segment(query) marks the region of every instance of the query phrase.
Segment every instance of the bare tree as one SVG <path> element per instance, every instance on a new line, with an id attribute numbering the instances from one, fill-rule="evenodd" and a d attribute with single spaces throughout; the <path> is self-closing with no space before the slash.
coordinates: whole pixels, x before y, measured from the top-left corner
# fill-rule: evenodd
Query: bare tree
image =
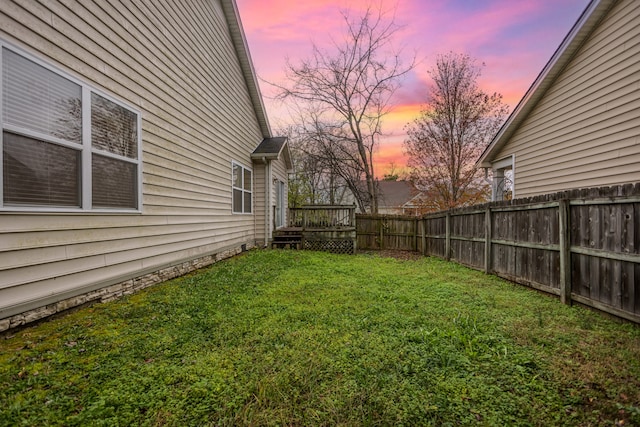
<path id="1" fill-rule="evenodd" d="M 413 68 L 414 62 L 404 67 L 398 51 L 394 51 L 392 45 L 393 38 L 399 27 L 391 20 L 386 20 L 383 12 L 369 7 L 361 17 L 353 19 L 344 11 L 343 16 L 346 27 L 346 34 L 342 43 L 334 42 L 332 51 L 326 51 L 313 44 L 311 57 L 296 64 L 287 63 L 286 71 L 288 86 L 279 86 L 281 99 L 312 105 L 306 110 L 313 112 L 302 124 L 308 137 L 313 141 L 329 167 L 344 180 L 352 191 L 360 208 L 377 212 L 378 202 L 373 160 L 373 153 L 381 133 L 381 121 L 389 109 L 390 98 L 398 87 L 400 78 Z"/>
<path id="2" fill-rule="evenodd" d="M 450 53 L 438 57 L 435 65 L 429 73 L 433 81 L 428 99 L 419 117 L 406 126 L 408 137 L 404 145 L 409 159 L 408 164 L 411 169 L 411 177 L 417 187 L 429 194 L 438 208 L 443 209 L 474 204 L 486 200 L 490 188 L 475 167 L 475 162 L 502 124 L 507 113 L 507 106 L 502 103 L 502 97 L 499 93 L 487 94 L 478 87 L 477 80 L 481 73 L 480 67 L 467 55 Z"/>
<path id="3" fill-rule="evenodd" d="M 383 181 L 396 181 L 405 179 L 403 168 L 400 167 L 393 161 L 389 163 L 388 172 L 383 175 Z"/>
<path id="4" fill-rule="evenodd" d="M 314 111 L 308 110 L 305 114 L 301 114 L 298 120 L 305 154 L 309 157 L 315 166 L 322 169 L 324 178 L 323 182 L 325 191 L 331 204 L 343 203 L 344 188 L 348 189 L 353 198 L 350 202 L 355 202 L 361 211 L 365 212 L 371 209 L 371 194 L 368 190 L 365 168 L 360 161 L 359 153 L 357 147 L 344 131 L 343 126 L 338 122 L 324 121 L 321 114 Z"/>
<path id="5" fill-rule="evenodd" d="M 348 186 L 335 167 L 331 167 L 332 157 L 323 152 L 325 148 L 323 144 L 316 142 L 316 134 L 308 132 L 310 126 L 306 122 L 306 118 L 302 118 L 298 123 L 305 123 L 305 126 L 292 125 L 280 130 L 279 134 L 287 135 L 292 156 L 293 164 L 293 170 L 289 177 L 289 200 L 291 205 L 295 207 L 307 204 L 338 204 L 353 203 L 352 199 L 347 200 Z"/>
<path id="6" fill-rule="evenodd" d="M 292 156 L 293 164 L 293 170 L 289 175 L 289 202 L 292 207 L 297 207 L 308 204 L 334 204 L 339 203 L 344 192 L 344 186 L 327 165 L 323 157 L 318 151 L 318 147 L 310 141 L 308 136 L 299 126 L 291 125 L 284 130 L 279 131 L 279 134 L 287 135 Z"/>

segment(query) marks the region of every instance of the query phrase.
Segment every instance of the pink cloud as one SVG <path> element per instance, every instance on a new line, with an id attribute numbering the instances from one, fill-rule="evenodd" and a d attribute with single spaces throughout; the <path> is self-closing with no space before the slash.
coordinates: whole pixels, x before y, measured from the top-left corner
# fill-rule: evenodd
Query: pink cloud
<path id="1" fill-rule="evenodd" d="M 505 102 L 513 108 L 517 103 L 546 63 L 587 4 L 589 0 L 402 0 L 380 0 L 381 7 L 395 13 L 395 22 L 402 26 L 397 35 L 396 46 L 401 48 L 407 61 L 415 55 L 419 61 L 414 71 L 408 75 L 392 101 L 392 113 L 387 116 L 383 128 L 387 135 L 382 141 L 375 160 L 377 164 L 388 163 L 392 158 L 397 164 L 404 163 L 401 145 L 405 137 L 404 125 L 419 114 L 420 106 L 427 98 L 429 80 L 427 72 L 432 66 L 436 55 L 451 51 L 469 54 L 484 65 L 479 83 L 485 91 L 502 93 Z M 312 41 L 323 47 L 330 46 L 332 38 L 341 38 L 343 20 L 339 12 L 348 7 L 356 12 L 362 11 L 371 0 L 274 0 L 267 2 L 260 0 L 237 0 L 238 5 L 254 63 L 259 76 L 266 81 L 282 82 L 286 57 L 294 63 L 309 56 Z M 272 123 L 286 123 L 288 119 L 286 109 L 267 98 L 266 103 Z M 274 89 L 261 82 L 263 93 L 268 97 L 274 95 Z"/>

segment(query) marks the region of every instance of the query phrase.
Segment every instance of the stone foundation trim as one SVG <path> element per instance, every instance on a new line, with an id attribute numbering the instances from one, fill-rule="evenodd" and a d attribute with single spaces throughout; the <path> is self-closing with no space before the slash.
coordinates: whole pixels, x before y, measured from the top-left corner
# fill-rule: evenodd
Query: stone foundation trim
<path id="1" fill-rule="evenodd" d="M 125 295 L 129 295 L 156 284 L 161 283 L 211 265 L 217 262 L 231 257 L 240 254 L 243 248 L 239 247 L 183 262 L 179 264 L 160 269 L 151 273 L 111 285 L 57 302 L 5 318 L 0 320 L 0 332 L 28 324 L 81 305 L 98 302 L 103 303 L 118 299 Z M 252 249 L 254 245 L 241 245 L 247 249 Z"/>

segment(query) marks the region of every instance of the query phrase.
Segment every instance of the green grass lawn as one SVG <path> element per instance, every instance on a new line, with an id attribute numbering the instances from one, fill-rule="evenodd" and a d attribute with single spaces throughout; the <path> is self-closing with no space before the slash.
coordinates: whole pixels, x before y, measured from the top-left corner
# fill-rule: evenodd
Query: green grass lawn
<path id="1" fill-rule="evenodd" d="M 640 425 L 640 328 L 612 320 L 584 308 L 563 306 L 555 299 L 517 285 L 437 259 L 403 261 L 371 255 L 343 256 L 297 251 L 255 251 L 111 303 L 94 305 L 0 338 L 0 426 L 171 425 L 472 425 L 505 426 L 528 425 Z"/>

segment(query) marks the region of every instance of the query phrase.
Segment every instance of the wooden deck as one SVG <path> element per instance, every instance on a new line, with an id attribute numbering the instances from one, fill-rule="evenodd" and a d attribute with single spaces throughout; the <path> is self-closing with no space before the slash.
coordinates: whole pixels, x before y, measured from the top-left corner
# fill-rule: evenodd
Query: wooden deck
<path id="1" fill-rule="evenodd" d="M 355 205 L 342 205 L 338 206 L 328 205 L 314 205 L 297 208 L 289 208 L 287 226 L 276 229 L 273 234 L 272 248 L 317 250 L 338 253 L 355 254 L 357 246 L 355 219 Z"/>

